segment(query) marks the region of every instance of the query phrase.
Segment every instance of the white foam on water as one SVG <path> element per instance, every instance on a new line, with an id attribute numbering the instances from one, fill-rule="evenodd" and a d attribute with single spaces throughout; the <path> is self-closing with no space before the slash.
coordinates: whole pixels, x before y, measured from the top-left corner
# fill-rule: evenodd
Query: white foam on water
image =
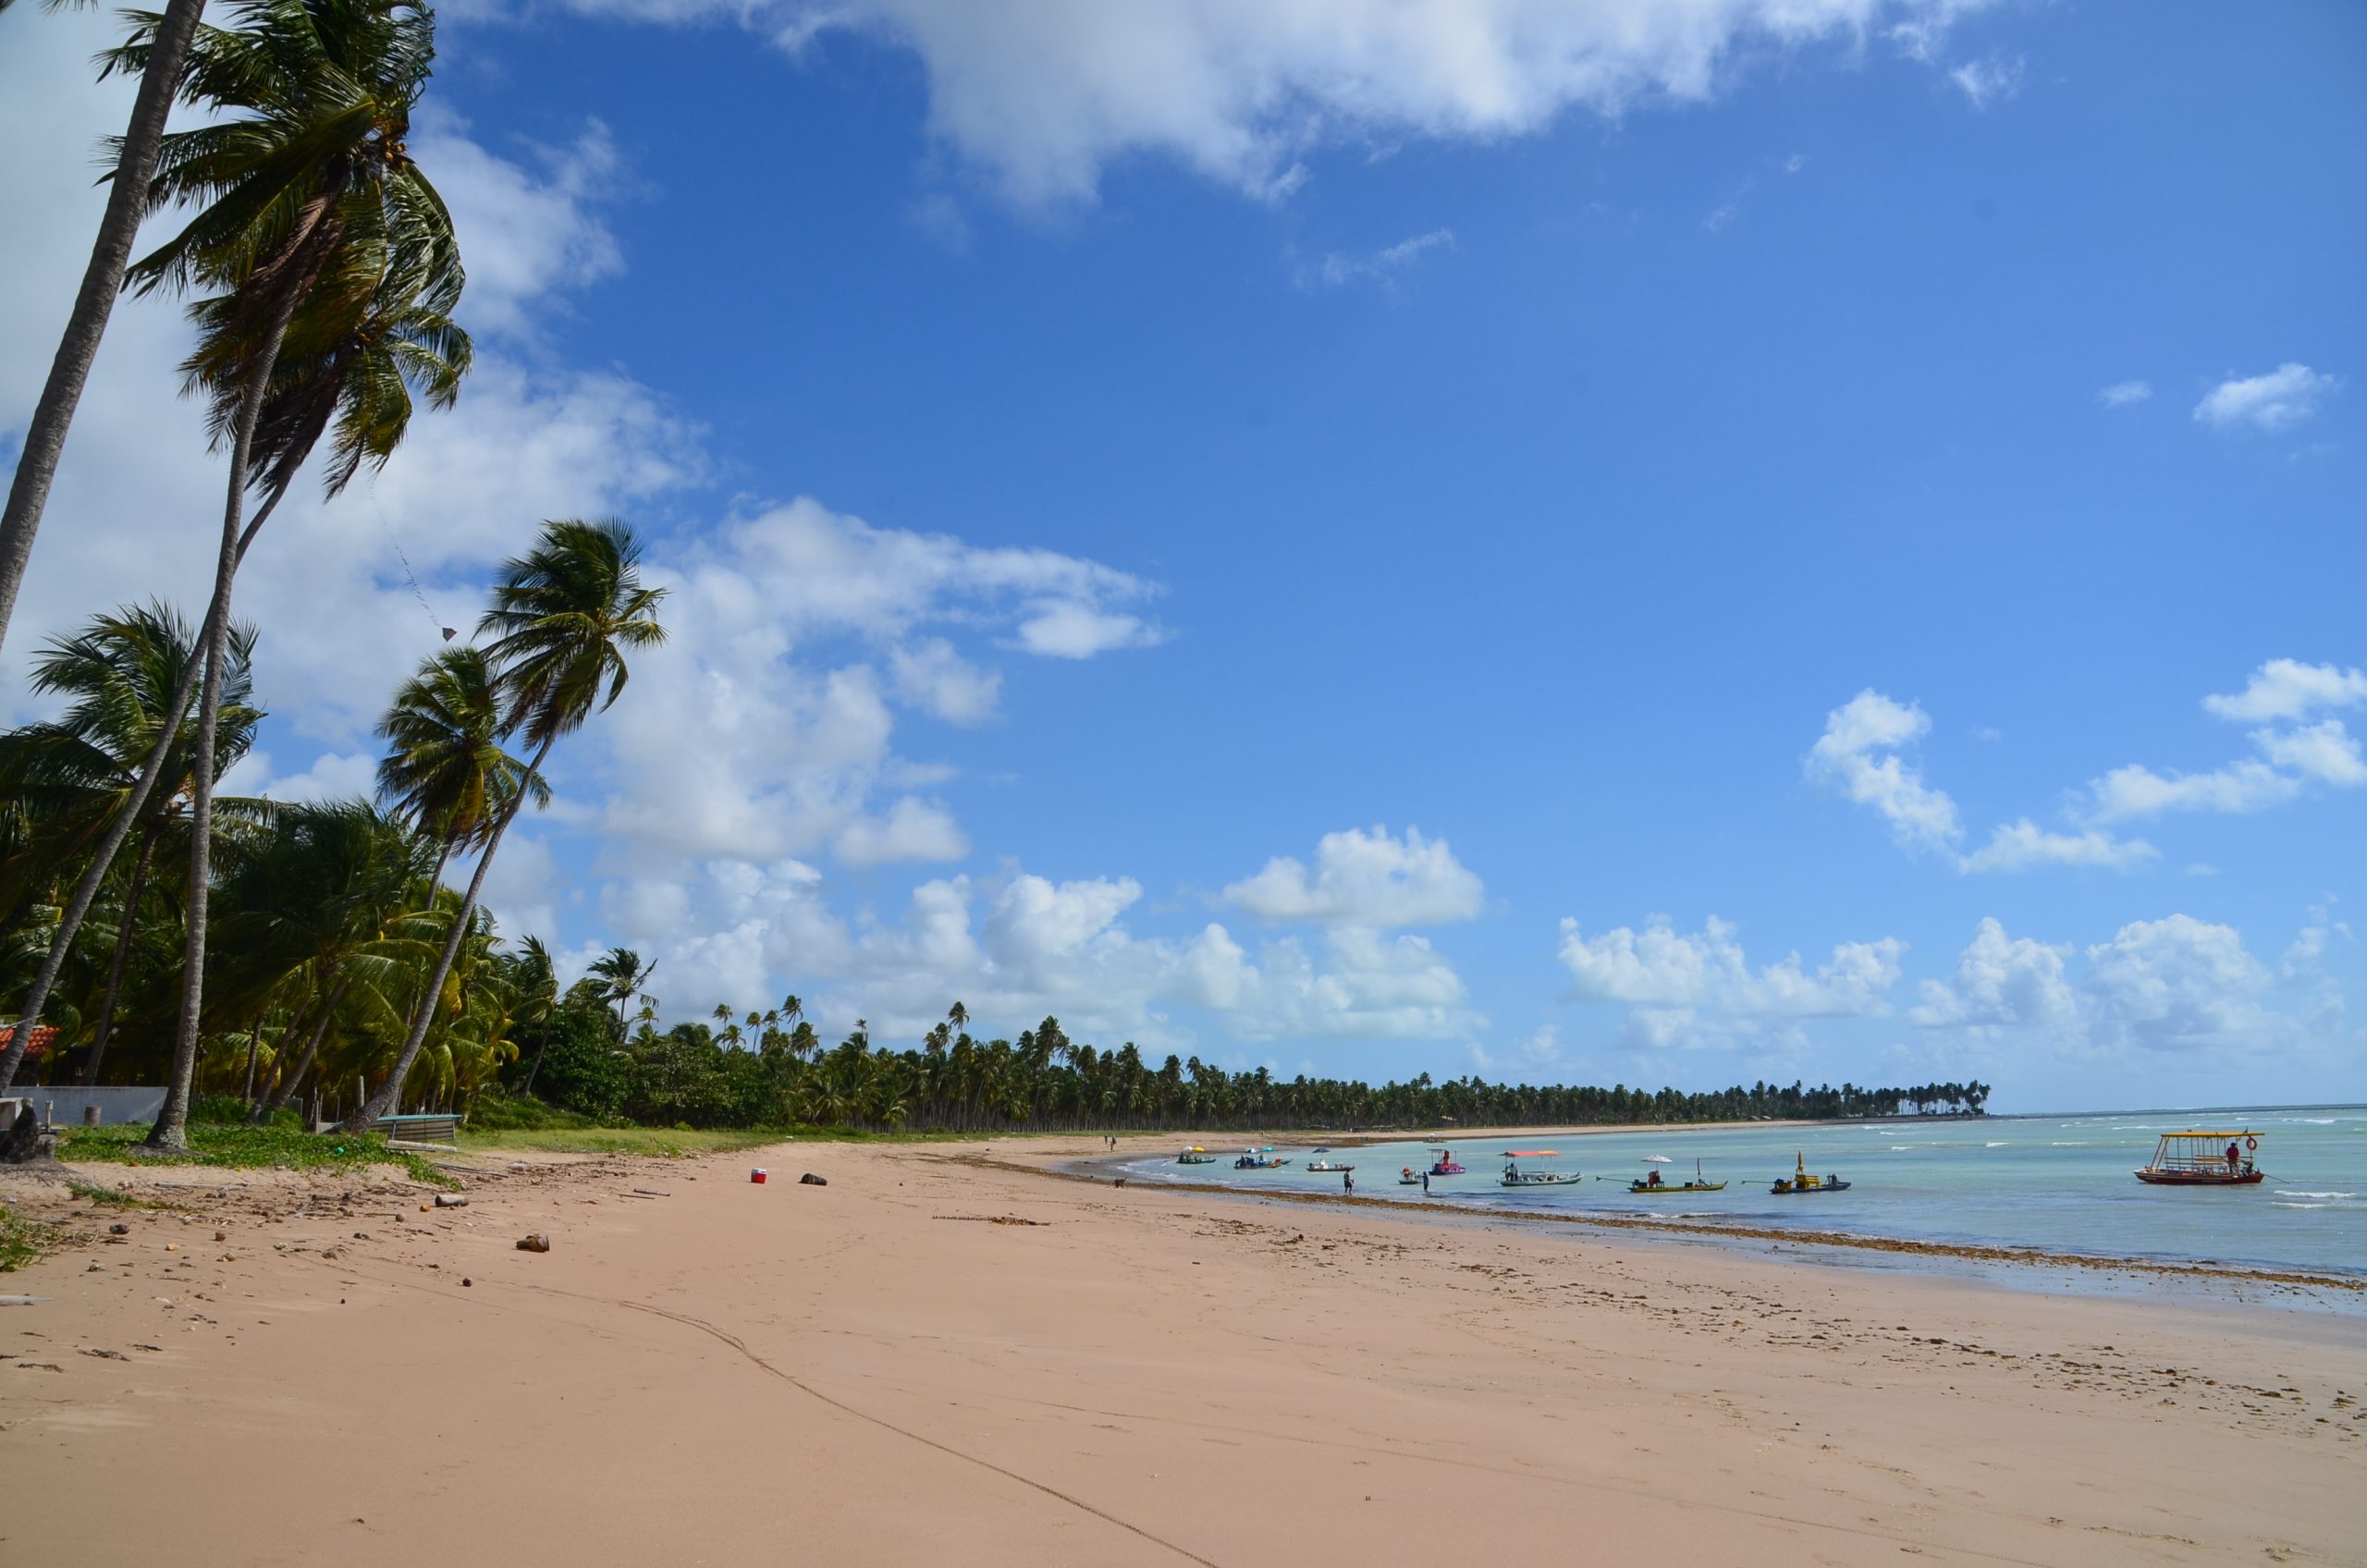
<path id="1" fill-rule="evenodd" d="M 1986 1148 L 1993 1148 L 2007 1146 L 2005 1141 L 1990 1141 L 1981 1145 Z"/>
<path id="2" fill-rule="evenodd" d="M 2088 1141 L 2053 1141 L 2050 1145 L 2058 1147 L 2072 1146 L 2089 1146 Z"/>
<path id="3" fill-rule="evenodd" d="M 2350 1192 L 2328 1191 L 2309 1191 L 2295 1189 L 2287 1189 L 2279 1194 L 2283 1197 L 2314 1199 L 2347 1199 L 2358 1197 L 2358 1194 Z"/>

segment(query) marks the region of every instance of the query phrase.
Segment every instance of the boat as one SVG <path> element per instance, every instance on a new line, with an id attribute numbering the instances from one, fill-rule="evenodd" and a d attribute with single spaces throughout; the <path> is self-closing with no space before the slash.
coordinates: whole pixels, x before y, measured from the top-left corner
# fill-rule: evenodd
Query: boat
<path id="1" fill-rule="evenodd" d="M 1288 1166 L 1292 1161 L 1287 1158 L 1277 1158 L 1269 1145 L 1264 1149 L 1247 1148 L 1234 1162 L 1235 1170 L 1274 1170 Z"/>
<path id="2" fill-rule="evenodd" d="M 1437 1158 L 1429 1169 L 1429 1174 L 1433 1177 L 1443 1177 L 1466 1173 L 1466 1168 L 1453 1160 L 1450 1148 L 1439 1147 Z"/>
<path id="3" fill-rule="evenodd" d="M 1655 1162 L 1646 1177 L 1631 1181 L 1629 1187 L 1630 1194 L 1646 1194 L 1722 1192 L 1727 1184 L 1724 1181 L 1710 1184 L 1702 1175 L 1700 1160 L 1697 1159 L 1697 1177 L 1686 1183 L 1669 1183 L 1662 1181 Z"/>
<path id="4" fill-rule="evenodd" d="M 1308 1162 L 1304 1168 L 1306 1171 L 1317 1172 L 1342 1173 L 1351 1171 L 1355 1168 L 1353 1164 L 1339 1163 L 1327 1158 L 1316 1158 Z"/>
<path id="5" fill-rule="evenodd" d="M 2152 1184 L 2189 1186 L 2236 1186 L 2260 1184 L 2265 1178 L 2251 1158 L 2258 1148 L 2258 1137 L 2250 1131 L 2189 1131 L 2162 1134 L 2151 1164 L 2133 1172 L 2140 1181 Z"/>
<path id="6" fill-rule="evenodd" d="M 1399 1182 L 1405 1185 L 1420 1185 L 1424 1179 L 1423 1173 L 1411 1166 L 1401 1168 Z"/>
<path id="7" fill-rule="evenodd" d="M 1203 1147 L 1196 1145 L 1185 1150 L 1178 1156 L 1176 1163 L 1184 1165 L 1203 1165 L 1216 1163 L 1217 1157 L 1209 1153 Z"/>
<path id="8" fill-rule="evenodd" d="M 1846 1191 L 1851 1184 L 1834 1175 L 1821 1176 L 1806 1172 L 1803 1153 L 1796 1156 L 1796 1173 L 1793 1178 L 1777 1178 L 1770 1189 L 1772 1194 Z"/>
<path id="9" fill-rule="evenodd" d="M 1505 1165 L 1498 1182 L 1500 1185 L 1509 1188 L 1530 1188 L 1576 1184 L 1584 1178 L 1576 1171 L 1564 1172 L 1548 1166 L 1543 1169 L 1521 1169 L 1518 1162 L 1525 1159 L 1551 1161 L 1559 1158 L 1557 1151 L 1548 1150 L 1515 1151 L 1504 1151 Z"/>

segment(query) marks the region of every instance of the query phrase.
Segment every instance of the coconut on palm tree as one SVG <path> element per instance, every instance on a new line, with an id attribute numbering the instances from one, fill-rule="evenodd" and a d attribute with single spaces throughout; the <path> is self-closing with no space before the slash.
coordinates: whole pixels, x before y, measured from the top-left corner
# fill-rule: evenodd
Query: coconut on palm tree
<path id="1" fill-rule="evenodd" d="M 488 835 L 427 991 L 437 992 L 451 967 L 503 836 L 534 790 L 555 742 L 614 704 L 631 677 L 626 653 L 657 647 L 667 635 L 656 614 L 667 590 L 644 583 L 640 571 L 641 545 L 625 523 L 571 521 L 547 522 L 537 548 L 505 564 L 479 632 L 495 637 L 486 650 L 498 672 L 505 710 L 505 732 L 521 738 L 534 748 L 520 789 L 504 806 Z M 413 1021 L 403 1047 L 383 1084 L 345 1124 L 356 1130 L 389 1113 L 422 1047 L 429 1020 L 424 1012 Z"/>

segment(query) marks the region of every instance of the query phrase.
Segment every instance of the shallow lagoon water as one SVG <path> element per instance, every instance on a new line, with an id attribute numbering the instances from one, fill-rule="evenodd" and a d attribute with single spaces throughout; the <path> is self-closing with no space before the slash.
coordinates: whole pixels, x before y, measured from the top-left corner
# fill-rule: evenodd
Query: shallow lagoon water
<path id="1" fill-rule="evenodd" d="M 1575 1186 L 1515 1191 L 1496 1184 L 1508 1139 L 1449 1142 L 1467 1175 L 1432 1179 L 1430 1196 L 1397 1183 L 1401 1167 L 1427 1168 L 1438 1144 L 1398 1142 L 1337 1147 L 1332 1158 L 1354 1163 L 1359 1194 L 1487 1212 L 1586 1212 L 1853 1232 L 1904 1240 L 2367 1274 L 2367 1107 L 2345 1106 L 1888 1121 L 1794 1128 L 1672 1129 L 1531 1135 L 1517 1146 L 1559 1148 L 1558 1168 L 1588 1178 Z M 2184 1189 L 2146 1186 L 2131 1174 L 2151 1158 L 2160 1133 L 2192 1129 L 2248 1128 L 2260 1137 L 2259 1165 L 2271 1180 L 2250 1189 Z M 1280 1147 L 1294 1163 L 1281 1171 L 1235 1171 L 1233 1148 L 1208 1143 L 1219 1164 L 1179 1167 L 1171 1154 L 1125 1161 L 1130 1179 L 1212 1182 L 1248 1191 L 1338 1191 L 1340 1175 L 1304 1170 L 1313 1145 Z M 1662 1156 L 1664 1182 L 1687 1181 L 1699 1158 L 1708 1180 L 1729 1182 L 1723 1193 L 1637 1197 L 1625 1188 Z M 1848 1192 L 1772 1196 L 1772 1181 L 1792 1172 L 1796 1153 L 1818 1174 L 1836 1174 L 1852 1183 Z"/>

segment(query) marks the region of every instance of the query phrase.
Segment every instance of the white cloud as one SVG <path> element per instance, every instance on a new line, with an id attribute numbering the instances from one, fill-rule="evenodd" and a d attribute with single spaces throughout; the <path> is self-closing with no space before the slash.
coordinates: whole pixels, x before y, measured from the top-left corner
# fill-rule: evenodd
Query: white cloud
<path id="1" fill-rule="evenodd" d="M 1909 850 L 1946 849 L 1961 835 L 1954 801 L 1945 792 L 1925 786 L 1918 770 L 1899 755 L 1899 749 L 1920 739 L 1931 729 L 1930 719 L 1917 704 L 1901 704 L 1870 688 L 1828 715 L 1824 732 L 1812 749 L 1806 764 L 1809 777 L 1837 789 L 1857 803 L 1870 805 L 1890 823 L 1895 840 Z"/>
<path id="2" fill-rule="evenodd" d="M 2232 695 L 2205 695 L 2201 705 L 2214 716 L 2236 722 L 2300 719 L 2317 708 L 2347 707 L 2367 702 L 2367 672 L 2331 665 L 2307 665 L 2287 657 L 2265 662 L 2253 672 L 2243 691 Z"/>
<path id="3" fill-rule="evenodd" d="M 2071 949 L 2009 937 L 1997 919 L 1985 918 L 1959 959 L 1952 983 L 1926 979 L 1919 988 L 1922 1000 L 1907 1012 L 1911 1022 L 1925 1028 L 1959 1026 L 1984 1029 L 2009 1026 L 2055 1028 L 2070 1026 L 2078 1018 L 2078 998 L 2065 974 Z"/>
<path id="4" fill-rule="evenodd" d="M 892 651 L 890 666 L 897 693 L 903 700 L 952 723 L 977 724 L 992 715 L 999 702 L 1001 674 L 982 669 L 963 659 L 948 640 L 931 637 Z"/>
<path id="5" fill-rule="evenodd" d="M 2150 399 L 2154 392 L 2150 382 L 2142 379 L 2128 379 L 2106 386 L 2098 393 L 2099 401 L 2108 409 L 2127 407 Z"/>
<path id="6" fill-rule="evenodd" d="M 2271 372 L 2250 377 L 2231 377 L 2212 389 L 2195 407 L 2192 418 L 2223 430 L 2247 426 L 2268 433 L 2279 431 L 2315 414 L 2319 401 L 2340 386 L 2340 377 L 2315 372 L 2307 365 L 2288 361 Z"/>
<path id="7" fill-rule="evenodd" d="M 1042 656 L 1085 659 L 1107 651 L 1157 645 L 1164 637 L 1159 630 L 1133 615 L 1110 612 L 1078 600 L 1048 600 L 1036 605 L 1016 630 L 1019 647 Z"/>
<path id="8" fill-rule="evenodd" d="M 851 31 L 900 43 L 918 54 L 928 78 L 930 129 L 1024 206 L 1091 199 L 1108 165 L 1141 153 L 1172 158 L 1208 178 L 1267 201 L 1282 198 L 1307 178 L 1304 158 L 1325 146 L 1409 137 L 1487 141 L 1539 132 L 1574 108 L 1614 118 L 1640 105 L 1709 101 L 1749 61 L 1830 42 L 1846 52 L 1878 31 L 1929 51 L 1968 0 L 1486 0 L 1462 5 L 1407 5 L 1396 0 L 1036 0 L 1026 6 L 982 6 L 972 0 L 573 0 L 579 11 L 681 23 L 735 20 L 796 52 L 828 31 Z"/>
<path id="9" fill-rule="evenodd" d="M 1699 933 L 1679 934 L 1665 918 L 1652 918 L 1640 933 L 1624 925 L 1588 938 L 1572 917 L 1562 920 L 1558 956 L 1575 976 L 1576 999 L 1658 1009 L 1682 1009 L 1735 1021 L 1880 1016 L 1888 1011 L 1886 993 L 1898 978 L 1905 943 L 1891 937 L 1837 945 L 1831 962 L 1810 974 L 1797 952 L 1754 972 L 1735 937 L 1735 927 L 1711 915 Z"/>
<path id="10" fill-rule="evenodd" d="M 1223 898 L 1263 920 L 1387 927 L 1430 925 L 1474 918 L 1483 908 L 1484 890 L 1480 878 L 1457 862 L 1445 839 L 1425 839 L 1417 828 L 1409 827 L 1401 840 L 1378 825 L 1368 833 L 1356 828 L 1325 835 L 1318 842 L 1314 873 L 1294 857 L 1275 857 L 1256 876 L 1226 887 Z"/>
<path id="11" fill-rule="evenodd" d="M 2017 96 L 2026 69 L 2022 58 L 1994 52 L 1982 59 L 1965 63 L 1948 71 L 1948 80 L 1963 92 L 1974 110 L 1979 111 Z"/>
<path id="12" fill-rule="evenodd" d="M 885 815 L 858 817 L 840 829 L 833 844 L 837 858 L 851 865 L 862 866 L 899 861 L 958 861 L 969 855 L 969 842 L 950 815 L 940 804 L 907 795 L 899 798 Z"/>
<path id="13" fill-rule="evenodd" d="M 225 795 L 258 797 L 284 802 L 315 802 L 372 797 L 375 789 L 376 757 L 367 753 L 321 753 L 306 769 L 291 775 L 277 775 L 269 751 L 251 750 L 219 780 L 219 789 Z"/>
<path id="14" fill-rule="evenodd" d="M 1432 251 L 1455 250 L 1453 231 L 1441 227 L 1369 252 L 1327 252 L 1318 263 L 1298 269 L 1297 276 L 1301 288 L 1337 288 L 1358 280 L 1377 282 L 1385 289 L 1395 292 L 1397 276 Z"/>
<path id="15" fill-rule="evenodd" d="M 464 122 L 431 108 L 415 127 L 410 151 L 431 175 L 449 208 L 469 271 L 462 321 L 474 330 L 532 335 L 531 309 L 544 302 L 555 288 L 579 288 L 624 270 L 621 251 L 593 204 L 616 193 L 620 157 L 606 126 L 595 118 L 567 146 L 532 149 L 539 173 L 497 156 L 467 137 Z"/>
<path id="16" fill-rule="evenodd" d="M 2363 760 L 2359 741 L 2349 736 L 2342 720 L 2329 718 L 2311 727 L 2255 732 L 2254 738 L 2270 762 L 2287 768 L 2303 777 L 2341 787 L 2354 787 L 2367 782 L 2367 760 Z"/>
<path id="17" fill-rule="evenodd" d="M 2046 865 L 2077 865 L 2125 869 L 2155 858 L 2158 852 L 2142 839 L 2121 840 L 2097 828 L 2069 834 L 2042 829 L 2027 818 L 1995 827 L 1987 845 L 1960 861 L 1960 868 L 1968 872 L 2014 871 Z"/>
<path id="18" fill-rule="evenodd" d="M 2241 815 L 2288 800 L 2300 792 L 2300 781 L 2256 760 L 2242 759 L 2209 772 L 2160 774 L 2142 765 L 2129 765 L 2112 770 L 2091 785 L 2095 819 L 2113 821 L 2191 810 Z"/>
<path id="19" fill-rule="evenodd" d="M 2255 1051 L 2289 1047 L 2340 1011 L 2340 994 L 2312 985 L 2326 933 L 2319 927 L 2305 927 L 2286 955 L 2282 974 L 2288 986 L 2285 1006 L 2275 1004 L 2278 979 L 2247 949 L 2237 929 L 2177 913 L 2159 920 L 2128 922 L 2109 940 L 2084 949 L 2011 937 L 1995 919 L 1983 919 L 1950 980 L 1924 980 L 1908 1019 L 1925 1029 L 1961 1031 L 1976 1038 L 1996 1038 L 2019 1030 L 2060 1053 L 2126 1057 L 2137 1061 L 2156 1053 L 2209 1049 Z M 2075 980 L 2069 972 L 2075 956 L 2085 956 L 2086 974 Z"/>

